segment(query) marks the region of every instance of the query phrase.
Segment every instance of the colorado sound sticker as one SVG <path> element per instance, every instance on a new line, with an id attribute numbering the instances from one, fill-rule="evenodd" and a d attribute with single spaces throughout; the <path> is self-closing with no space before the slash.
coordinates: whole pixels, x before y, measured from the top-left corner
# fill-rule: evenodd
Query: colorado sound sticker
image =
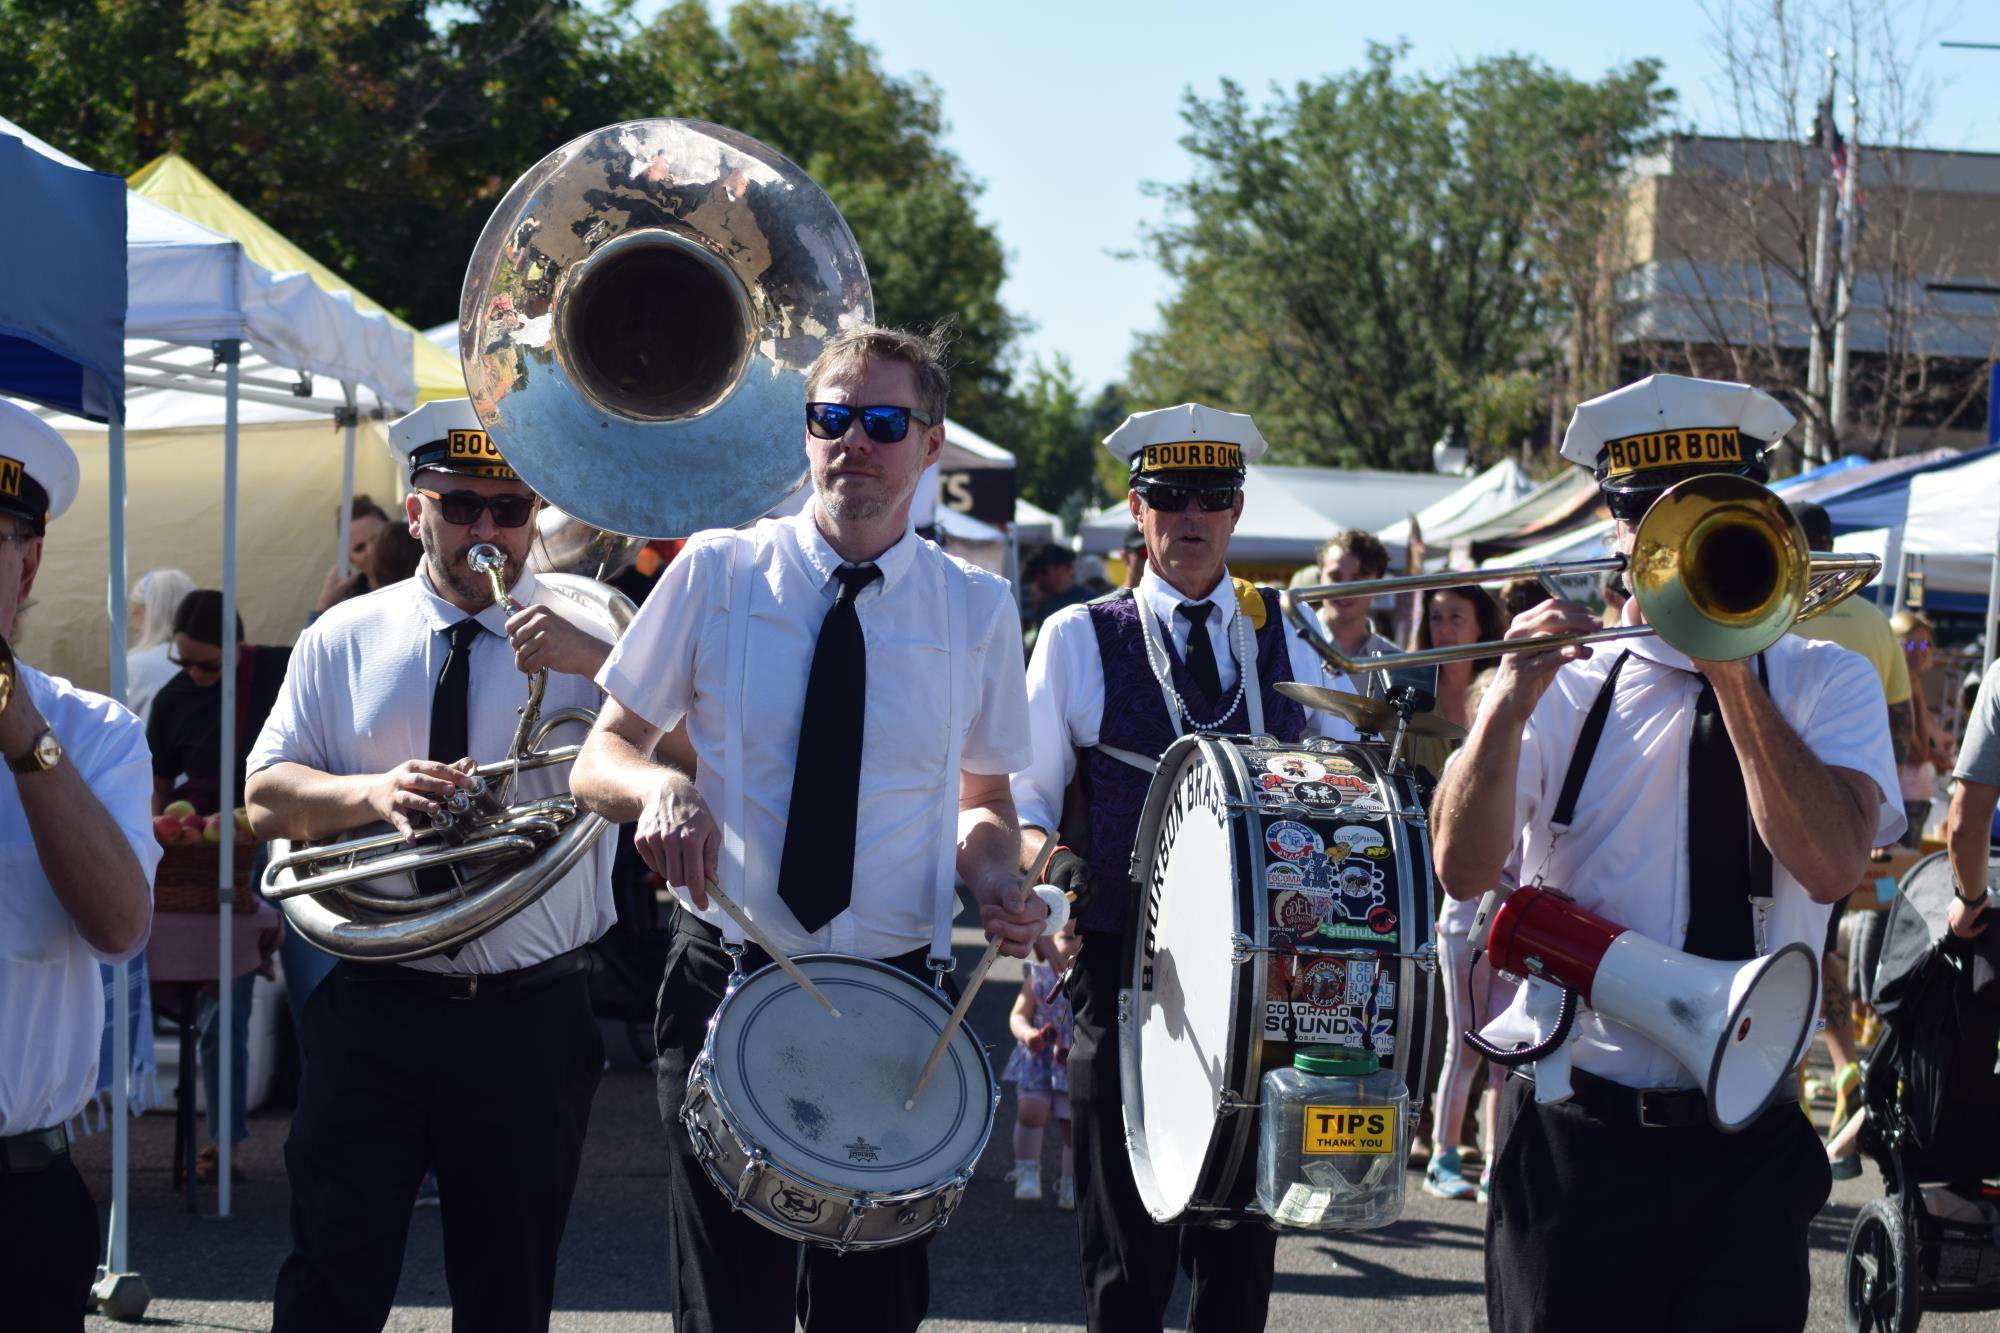
<path id="1" fill-rule="evenodd" d="M 1323 852 L 1324 844 L 1319 834 L 1307 825 L 1289 820 L 1273 822 L 1265 831 L 1267 846 L 1274 855 L 1289 861 L 1297 861 Z"/>

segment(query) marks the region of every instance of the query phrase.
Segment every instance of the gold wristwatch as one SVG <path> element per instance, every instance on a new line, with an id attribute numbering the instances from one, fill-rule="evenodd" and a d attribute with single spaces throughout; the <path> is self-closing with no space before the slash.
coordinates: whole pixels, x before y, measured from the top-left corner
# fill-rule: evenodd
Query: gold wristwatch
<path id="1" fill-rule="evenodd" d="M 45 727 L 22 756 L 7 758 L 7 767 L 16 774 L 29 774 L 54 768 L 63 758 L 64 751 L 52 728 Z"/>

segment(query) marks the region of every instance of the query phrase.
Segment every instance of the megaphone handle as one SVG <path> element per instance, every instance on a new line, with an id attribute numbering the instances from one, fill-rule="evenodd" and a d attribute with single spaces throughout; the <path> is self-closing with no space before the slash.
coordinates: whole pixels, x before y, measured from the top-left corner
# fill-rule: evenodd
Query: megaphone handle
<path id="1" fill-rule="evenodd" d="M 1568 1039 L 1574 1027 L 1578 1005 L 1577 991 L 1561 987 L 1554 1027 L 1546 1038 L 1529 1045 L 1503 1048 L 1487 1040 L 1475 1031 L 1468 1030 L 1462 1033 L 1463 1040 L 1475 1051 L 1490 1062 L 1505 1068 L 1535 1062 L 1561 1047 Z"/>

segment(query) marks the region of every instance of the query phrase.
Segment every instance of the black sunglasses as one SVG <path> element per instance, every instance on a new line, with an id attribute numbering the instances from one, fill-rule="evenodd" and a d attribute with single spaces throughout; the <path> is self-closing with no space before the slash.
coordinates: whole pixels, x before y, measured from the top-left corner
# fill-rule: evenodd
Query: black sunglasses
<path id="1" fill-rule="evenodd" d="M 823 440 L 839 440 L 849 431 L 858 410 L 864 432 L 871 441 L 882 444 L 895 443 L 905 439 L 912 417 L 927 429 L 935 423 L 932 418 L 912 408 L 892 405 L 872 405 L 856 408 L 850 405 L 826 402 L 809 402 L 806 408 L 807 426 L 812 435 Z"/>
<path id="2" fill-rule="evenodd" d="M 496 525 L 502 528 L 517 528 L 526 524 L 531 516 L 536 499 L 533 495 L 507 494 L 490 496 L 464 491 L 441 493 L 420 488 L 412 488 L 415 492 L 431 499 L 439 505 L 444 520 L 452 525 L 469 526 L 476 523 L 482 509 L 490 512 Z"/>
<path id="3" fill-rule="evenodd" d="M 220 674 L 222 667 L 220 658 L 210 661 L 186 659 L 174 653 L 170 653 L 167 659 L 170 664 L 187 671 L 211 674 Z"/>
<path id="4" fill-rule="evenodd" d="M 1160 512 L 1177 513 L 1185 511 L 1191 500 L 1197 502 L 1202 512 L 1215 513 L 1230 509 L 1241 487 L 1231 486 L 1197 488 L 1168 483 L 1153 482 L 1134 488 L 1150 508 Z"/>

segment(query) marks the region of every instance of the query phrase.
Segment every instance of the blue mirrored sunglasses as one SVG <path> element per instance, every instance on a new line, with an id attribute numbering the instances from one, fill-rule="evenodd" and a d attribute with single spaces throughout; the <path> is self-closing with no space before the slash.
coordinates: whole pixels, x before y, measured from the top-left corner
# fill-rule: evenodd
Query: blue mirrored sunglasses
<path id="1" fill-rule="evenodd" d="M 851 405 L 826 402 L 809 402 L 806 409 L 807 425 L 812 435 L 823 440 L 839 440 L 847 434 L 858 411 L 864 432 L 871 441 L 889 445 L 903 440 L 908 432 L 910 420 L 914 418 L 926 429 L 935 424 L 932 418 L 912 408 L 893 405 L 868 405 L 857 408 Z"/>

